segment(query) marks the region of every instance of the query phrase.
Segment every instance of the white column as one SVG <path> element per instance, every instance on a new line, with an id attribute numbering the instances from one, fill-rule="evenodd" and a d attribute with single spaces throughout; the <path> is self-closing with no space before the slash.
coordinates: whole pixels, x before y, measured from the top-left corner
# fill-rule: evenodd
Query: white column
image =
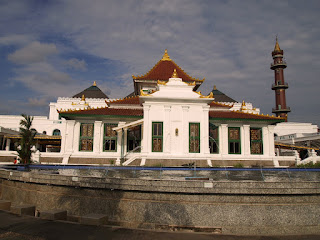
<path id="1" fill-rule="evenodd" d="M 143 105 L 144 118 L 143 131 L 143 137 L 141 147 L 141 153 L 146 154 L 149 152 L 151 152 L 151 145 L 150 141 L 151 137 L 150 135 L 152 134 L 151 131 L 151 125 L 149 121 L 149 117 L 150 105 L 144 104 Z"/>
<path id="2" fill-rule="evenodd" d="M 93 152 L 96 153 L 101 153 L 102 149 L 103 133 L 103 128 L 102 121 L 95 121 L 94 126 L 94 131 L 93 148 Z"/>
<path id="3" fill-rule="evenodd" d="M 221 153 L 223 155 L 227 155 L 228 153 L 228 124 L 221 124 L 220 128 L 220 132 L 219 137 L 220 135 L 220 142 L 219 140 Z"/>
<path id="4" fill-rule="evenodd" d="M 242 154 L 246 155 L 250 155 L 250 125 L 243 125 L 242 129 L 241 140 Z"/>
<path id="5" fill-rule="evenodd" d="M 182 122 L 182 151 L 184 154 L 188 154 L 189 152 L 189 106 L 182 106 L 183 115 Z"/>
<path id="6" fill-rule="evenodd" d="M 268 127 L 269 143 L 268 141 L 269 147 L 269 156 L 275 156 L 274 137 L 274 130 L 275 126 L 273 125 L 269 125 Z"/>
<path id="7" fill-rule="evenodd" d="M 268 127 L 266 126 L 262 128 L 262 133 L 263 149 L 263 155 L 269 156 L 270 152 L 269 145 L 269 134 Z M 272 156 L 274 156 L 273 154 Z"/>
<path id="8" fill-rule="evenodd" d="M 73 137 L 73 151 L 75 152 L 79 152 L 80 136 L 80 127 L 81 123 L 80 122 L 76 122 L 74 126 Z"/>
<path id="9" fill-rule="evenodd" d="M 171 111 L 171 106 L 169 106 L 165 105 L 164 108 L 165 113 L 164 120 L 164 126 L 163 124 L 164 129 L 163 134 L 164 132 L 163 141 L 164 141 L 163 144 L 164 147 L 163 152 L 166 153 L 170 153 L 171 151 L 171 146 L 172 138 L 171 134 L 174 134 L 173 132 L 171 133 L 172 129 L 171 128 L 171 119 L 170 115 Z"/>
<path id="10" fill-rule="evenodd" d="M 75 120 L 67 120 L 66 126 L 65 129 L 65 134 L 62 135 L 61 144 L 61 151 L 62 153 L 69 152 L 71 153 L 73 150 L 73 145 L 74 139 L 73 141 L 74 134 Z"/>
<path id="11" fill-rule="evenodd" d="M 207 105 L 203 107 L 203 115 L 202 124 L 200 124 L 200 128 L 202 129 L 201 134 L 201 150 L 200 152 L 205 154 L 209 154 L 210 153 L 209 146 L 209 110 L 210 106 Z"/>
<path id="12" fill-rule="evenodd" d="M 6 145 L 5 151 L 6 149 L 6 151 L 10 151 L 10 147 L 11 139 L 7 138 Z"/>
<path id="13" fill-rule="evenodd" d="M 124 128 L 123 135 L 124 133 L 123 142 L 123 151 L 124 157 L 127 153 L 127 146 L 128 132 L 128 128 Z"/>

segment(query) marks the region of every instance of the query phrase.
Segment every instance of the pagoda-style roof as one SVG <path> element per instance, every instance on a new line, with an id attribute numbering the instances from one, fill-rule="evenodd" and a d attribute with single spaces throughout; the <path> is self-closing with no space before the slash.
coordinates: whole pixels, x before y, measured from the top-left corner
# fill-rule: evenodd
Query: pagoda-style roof
<path id="1" fill-rule="evenodd" d="M 216 102 L 215 100 L 213 101 L 209 104 L 210 106 L 210 108 L 216 108 L 225 109 L 229 109 L 232 107 L 228 105 L 226 105 L 222 103 Z"/>
<path id="2" fill-rule="evenodd" d="M 210 119 L 217 120 L 222 120 L 241 121 L 245 120 L 252 121 L 273 121 L 274 123 L 283 122 L 285 121 L 285 118 L 260 114 L 247 113 L 238 111 L 209 111 L 209 115 Z"/>
<path id="3" fill-rule="evenodd" d="M 115 100 L 110 102 L 107 102 L 107 104 L 111 105 L 115 104 L 116 105 L 141 105 L 139 100 L 139 96 L 132 96 L 130 97 L 126 97 L 122 99 Z"/>
<path id="4" fill-rule="evenodd" d="M 237 101 L 226 95 L 222 92 L 217 89 L 215 85 L 214 86 L 214 87 L 212 91 L 210 92 L 212 92 L 216 102 L 237 102 Z"/>
<path id="5" fill-rule="evenodd" d="M 96 82 L 94 82 L 93 85 L 81 92 L 73 96 L 73 98 L 82 98 L 83 94 L 85 98 L 99 98 L 108 99 L 108 96 L 104 93 L 102 91 L 99 87 L 96 86 Z"/>
<path id="6" fill-rule="evenodd" d="M 116 108 L 103 107 L 99 108 L 95 108 L 80 110 L 73 110 L 71 109 L 58 111 L 61 117 L 63 117 L 67 119 L 71 119 L 74 117 L 79 116 L 88 117 L 93 116 L 91 117 L 98 116 L 102 116 L 117 117 L 121 116 L 122 117 L 142 117 L 143 115 L 143 110 L 141 109 L 134 109 Z"/>
<path id="7" fill-rule="evenodd" d="M 145 74 L 140 76 L 136 76 L 132 75 L 133 79 L 136 80 L 155 80 L 168 81 L 169 77 L 170 79 L 175 68 L 177 72 L 177 73 L 182 80 L 186 82 L 195 82 L 199 84 L 200 84 L 206 79 L 198 79 L 191 76 L 184 72 L 185 71 L 173 61 L 169 56 L 167 52 L 167 50 L 165 50 L 163 57 L 150 71 Z"/>

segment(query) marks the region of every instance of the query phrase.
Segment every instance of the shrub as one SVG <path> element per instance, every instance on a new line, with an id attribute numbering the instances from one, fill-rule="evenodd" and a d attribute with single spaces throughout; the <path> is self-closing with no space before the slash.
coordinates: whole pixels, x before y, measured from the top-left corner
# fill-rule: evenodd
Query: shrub
<path id="1" fill-rule="evenodd" d="M 237 168 L 244 168 L 244 165 L 241 163 L 237 163 L 232 167 Z"/>

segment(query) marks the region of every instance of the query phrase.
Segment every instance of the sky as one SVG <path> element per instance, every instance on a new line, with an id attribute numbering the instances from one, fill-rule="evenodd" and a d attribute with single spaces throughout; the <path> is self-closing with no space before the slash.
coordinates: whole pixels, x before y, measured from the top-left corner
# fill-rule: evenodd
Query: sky
<path id="1" fill-rule="evenodd" d="M 283 73 L 289 87 L 286 91 L 287 103 L 292 112 L 288 114 L 288 120 L 295 122 L 308 122 L 320 125 L 319 99 L 320 51 L 320 1 L 282 0 L 274 1 L 166 0 L 113 0 L 54 0 L 0 0 L 0 114 L 13 115 L 24 113 L 31 115 L 49 115 L 49 102 L 56 101 L 57 97 L 71 97 L 92 85 L 95 80 L 98 87 L 111 98 L 123 98 L 133 91 L 132 75 L 141 75 L 146 73 L 161 59 L 165 48 L 173 60 L 191 76 L 206 80 L 199 89 L 204 94 L 208 94 L 215 84 L 219 90 L 240 102 L 244 100 L 251 103 L 265 114 L 272 114 L 272 110 L 275 106 L 275 95 L 271 88 L 275 76 L 270 68 L 276 35 L 288 66 Z"/>

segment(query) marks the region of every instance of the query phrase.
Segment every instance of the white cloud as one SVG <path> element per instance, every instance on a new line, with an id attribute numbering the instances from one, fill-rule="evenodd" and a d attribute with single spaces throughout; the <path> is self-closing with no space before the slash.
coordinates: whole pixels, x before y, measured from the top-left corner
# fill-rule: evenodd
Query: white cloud
<path id="1" fill-rule="evenodd" d="M 45 61 L 48 56 L 59 53 L 55 45 L 53 44 L 40 43 L 40 42 L 35 41 L 22 48 L 17 50 L 13 53 L 8 55 L 8 60 L 18 64 L 27 64 Z"/>
<path id="2" fill-rule="evenodd" d="M 32 107 L 41 107 L 48 106 L 48 98 L 46 97 L 42 98 L 29 98 L 28 101 L 28 105 Z"/>
<path id="3" fill-rule="evenodd" d="M 85 61 L 83 60 L 79 60 L 75 58 L 73 58 L 66 61 L 65 60 L 65 65 L 69 68 L 77 70 L 86 71 L 87 69 L 87 65 Z"/>
<path id="4" fill-rule="evenodd" d="M 34 37 L 30 35 L 16 34 L 11 34 L 13 35 L 9 35 L 1 37 L 0 38 L 0 45 L 19 45 L 26 44 L 34 40 Z"/>

